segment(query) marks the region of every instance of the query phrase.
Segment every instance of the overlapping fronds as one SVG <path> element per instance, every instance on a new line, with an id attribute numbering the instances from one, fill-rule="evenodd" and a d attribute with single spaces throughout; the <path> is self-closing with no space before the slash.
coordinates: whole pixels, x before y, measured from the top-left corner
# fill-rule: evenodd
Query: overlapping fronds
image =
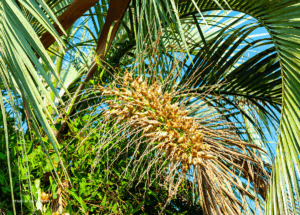
<path id="1" fill-rule="evenodd" d="M 216 61 L 210 61 L 206 54 L 200 56 L 201 53 L 205 52 L 205 48 L 195 51 L 199 53 L 195 58 L 200 61 L 193 67 L 182 61 L 183 66 L 171 75 L 166 73 L 173 73 L 175 67 L 179 67 L 171 57 L 170 65 L 174 67 L 168 70 L 168 63 L 162 64 L 158 61 L 151 62 L 147 61 L 146 72 L 138 70 L 138 74 L 145 74 L 144 78 L 133 80 L 133 86 L 125 84 L 130 78 L 127 73 L 125 80 L 116 80 L 112 87 L 99 87 L 107 94 L 103 97 L 98 95 L 99 89 L 84 91 L 83 98 L 94 100 L 96 97 L 98 102 L 91 107 L 85 99 L 75 104 L 78 108 L 83 105 L 91 110 L 91 115 L 96 113 L 95 120 L 100 118 L 100 122 L 92 121 L 80 132 L 87 137 L 79 144 L 78 149 L 87 140 L 92 133 L 98 132 L 101 138 L 90 153 L 98 152 L 93 167 L 94 169 L 109 151 L 113 151 L 120 157 L 127 151 L 134 151 L 130 156 L 128 167 L 134 166 L 134 170 L 130 172 L 131 178 L 140 180 L 144 177 L 148 177 L 149 185 L 153 182 L 151 171 L 155 170 L 164 176 L 164 182 L 175 186 L 170 192 L 171 196 L 176 194 L 176 187 L 185 178 L 184 171 L 193 179 L 195 173 L 200 177 L 218 177 L 215 173 L 217 168 L 205 175 L 209 165 L 220 165 L 225 158 L 221 171 L 216 174 L 232 177 L 231 173 L 242 176 L 242 179 L 228 179 L 229 184 L 236 180 L 247 187 L 248 180 L 251 188 L 243 188 L 246 194 L 242 194 L 234 185 L 233 192 L 226 190 L 222 195 L 216 191 L 209 191 L 206 186 L 202 191 L 195 189 L 196 196 L 204 195 L 199 200 L 206 200 L 205 205 L 208 213 L 211 209 L 215 213 L 238 213 L 242 210 L 253 210 L 252 213 L 260 212 L 264 209 L 263 202 L 266 197 L 268 176 L 270 172 L 270 165 L 266 170 L 261 158 L 264 153 L 261 149 L 257 150 L 255 145 L 241 141 L 236 124 L 229 122 L 232 115 L 238 116 L 238 105 L 231 109 L 226 109 L 226 103 L 220 105 L 220 101 L 230 102 L 230 98 L 226 98 L 227 94 L 233 93 L 236 88 L 232 86 L 243 77 L 242 67 L 230 65 L 228 55 L 235 54 L 231 61 L 237 62 L 252 45 L 247 45 L 242 51 L 236 52 L 237 45 L 226 55 L 222 50 L 231 49 L 231 40 L 238 40 L 238 44 L 242 43 L 258 25 L 251 24 L 231 31 L 234 36 L 228 38 L 230 30 L 224 36 L 221 31 L 209 40 L 210 49 L 214 51 Z M 182 114 L 183 118 L 178 119 L 181 123 L 185 117 L 194 117 L 191 124 L 196 122 L 204 127 L 199 128 L 199 138 L 205 132 L 210 145 L 201 143 L 193 145 L 185 144 L 186 137 L 192 134 L 175 138 L 181 128 L 186 126 L 185 121 L 172 131 L 166 124 L 164 130 L 154 131 L 161 126 L 151 118 L 157 111 L 149 111 L 150 107 L 143 107 L 143 98 L 147 100 L 145 106 L 152 104 L 151 96 L 161 86 L 156 104 L 165 103 L 164 92 L 169 96 L 170 107 L 165 113 L 172 112 L 172 108 L 188 112 L 190 116 Z M 272 67 L 262 64 L 252 68 L 250 62 L 268 57 L 275 51 L 271 47 L 270 50 L 250 59 L 246 68 L 252 69 L 252 73 L 249 72 L 249 77 L 268 69 L 279 73 L 278 64 Z M 149 56 L 156 56 L 153 58 L 165 60 L 158 48 L 161 44 L 158 40 L 152 48 L 157 52 L 153 53 L 146 53 L 148 48 L 145 44 L 145 52 L 136 59 L 137 65 L 140 60 L 144 60 Z M 256 198 L 261 201 L 255 205 L 262 208 L 256 211 L 248 205 L 247 200 Z M 240 101 L 255 94 L 250 88 L 248 92 L 241 90 L 237 92 L 243 97 Z M 274 80 L 265 72 L 261 77 L 267 77 L 259 81 L 265 84 Z M 115 151 L 116 145 L 129 141 L 125 148 L 120 151 Z M 224 205 L 232 205 L 219 210 L 216 206 L 223 201 L 228 203 Z M 208 150 L 204 150 L 200 153 L 201 149 L 200 145 L 210 146 L 213 142 L 215 145 Z M 261 90 L 261 98 L 265 99 L 271 93 Z M 128 96 L 131 91 L 141 91 L 140 96 L 136 95 Z M 168 160 L 166 164 L 157 166 L 160 159 Z M 210 201 L 209 196 L 213 194 L 219 203 Z M 228 198 L 229 194 L 238 193 L 235 200 Z M 231 29 L 236 23 L 225 25 L 225 30 Z M 214 71 L 220 71 L 219 79 L 213 76 Z M 74 120 L 82 111 L 80 111 L 69 117 Z M 136 115 L 130 115 L 129 110 L 139 110 Z M 185 149 L 191 151 L 187 152 L 178 146 L 178 141 Z M 228 153 L 227 147 L 234 149 L 232 154 Z M 174 136 L 174 142 L 168 142 L 170 136 Z M 237 166 L 231 167 L 230 161 L 236 162 Z M 164 112 L 156 118 L 163 120 Z M 159 75 L 157 71 L 158 65 L 162 66 Z M 276 56 L 272 56 L 274 63 L 278 62 Z M 216 159 L 212 154 L 218 155 L 223 159 Z M 275 80 L 277 89 L 281 82 Z M 281 96 L 280 92 L 274 90 L 274 94 Z M 205 159 L 206 155 L 213 156 L 212 159 Z M 115 164 L 108 164 L 107 171 Z M 188 157 L 189 152 L 192 156 L 192 148 L 195 156 Z M 250 159 L 252 163 L 248 164 L 245 159 Z M 195 187 L 198 187 L 199 181 L 195 181 Z M 211 87 L 204 79 L 210 80 Z M 227 141 L 215 142 L 223 138 Z M 112 80 L 120 78 L 117 76 L 113 76 Z M 261 41 L 253 41 L 254 45 Z M 162 30 L 158 37 L 164 34 Z M 172 163 L 172 168 L 166 165 Z M 240 18 L 233 18 L 238 22 Z M 245 156 L 242 160 L 239 155 Z M 217 66 L 218 61 L 223 62 Z M 205 169 L 201 163 L 206 164 Z M 146 90 L 142 95 L 142 89 Z M 223 144 L 222 148 L 217 144 Z M 103 113 L 106 117 L 101 118 Z M 265 102 L 274 101 L 271 99 Z M 267 38 L 265 43 L 269 43 Z M 135 62 L 130 61 L 135 66 Z M 153 67 L 153 71 L 148 69 Z M 224 89 L 224 93 L 219 89 Z M 252 171 L 257 171 L 254 175 Z M 233 109 L 234 114 L 230 113 Z M 215 150 L 217 148 L 222 151 Z"/>
<path id="2" fill-rule="evenodd" d="M 248 199 L 253 199 L 269 214 L 299 214 L 300 189 L 299 130 L 300 109 L 299 72 L 300 68 L 299 53 L 300 33 L 299 29 L 300 7 L 298 0 L 251 0 L 247 1 L 235 0 L 201 0 L 185 1 L 181 0 L 147 1 L 132 0 L 129 6 L 106 60 L 114 66 L 127 68 L 134 64 L 138 66 L 138 72 L 132 74 L 132 83 L 125 84 L 119 76 L 101 73 L 102 92 L 107 95 L 100 94 L 99 88 L 83 91 L 83 100 L 71 104 L 70 112 L 67 117 L 71 121 L 87 106 L 93 110 L 99 125 L 91 123 L 85 129 L 85 133 L 100 131 L 101 140 L 95 145 L 94 150 L 97 154 L 96 165 L 105 151 L 112 150 L 121 141 L 129 141 L 124 151 L 117 151 L 120 155 L 130 148 L 134 150 L 128 165 L 136 165 L 134 171 L 130 173 L 132 177 L 147 176 L 150 184 L 153 179 L 148 166 L 155 166 L 169 188 L 176 184 L 170 191 L 170 195 L 175 195 L 177 186 L 184 180 L 198 179 L 194 181 L 196 193 L 200 198 L 207 213 L 239 213 L 242 209 L 246 214 Z M 9 99 L 16 114 L 20 105 L 26 109 L 27 123 L 31 123 L 41 137 L 45 133 L 57 153 L 59 148 L 51 125 L 56 117 L 62 116 L 65 110 L 58 108 L 60 96 L 67 95 L 71 82 L 74 92 L 78 86 L 75 82 L 81 80 L 80 76 L 88 68 L 63 67 L 64 56 L 63 43 L 53 26 L 53 22 L 59 25 L 55 17 L 63 13 L 72 0 L 49 1 L 39 0 L 1 0 L 0 5 L 0 43 L 1 47 L 0 72 L 1 89 L 6 88 L 5 99 Z M 92 36 L 90 45 L 95 46 L 105 22 L 109 1 L 102 0 L 87 14 L 88 18 L 83 21 L 84 27 Z M 273 163 L 272 158 L 267 161 L 273 164 L 273 169 L 268 197 L 266 195 L 268 185 L 269 169 L 264 166 L 264 153 L 260 148 L 264 148 L 268 152 L 262 124 L 268 127 L 268 133 L 278 128 L 280 110 L 281 114 L 277 152 Z M 57 54 L 62 58 L 55 60 L 56 68 L 51 62 L 56 57 L 46 52 L 39 38 L 46 31 L 50 32 L 61 48 Z M 165 67 L 165 61 L 175 62 L 178 52 L 185 53 L 182 67 L 178 66 L 184 72 L 169 74 L 172 69 Z M 275 45 L 243 61 L 246 52 L 252 48 L 271 44 Z M 250 34 L 263 25 L 271 38 L 254 39 Z M 162 37 L 157 46 L 155 56 L 150 53 L 140 56 L 158 37 Z M 85 64 L 91 64 L 95 56 L 90 48 L 89 53 L 78 52 Z M 90 107 L 84 100 L 87 95 L 95 96 L 94 104 L 100 100 L 100 104 Z M 151 58 L 156 58 L 155 71 L 160 70 L 160 74 L 149 70 Z M 244 13 L 231 16 L 219 9 L 238 11 Z M 260 24 L 248 23 L 249 19 L 245 14 L 255 17 Z M 96 31 L 90 30 L 86 24 L 90 18 Z M 88 43 L 82 42 L 71 44 L 70 49 Z M 21 118 L 18 114 L 18 131 L 22 130 Z M 65 68 L 72 68 L 63 81 L 59 80 L 69 70 Z M 117 79 L 109 89 L 108 84 L 113 78 Z M 257 199 L 267 199 L 266 208 L 263 203 Z M 166 163 L 158 165 L 154 162 L 161 160 Z M 1 100 L 1 111 L 5 109 Z M 113 125 L 110 131 L 104 129 Z"/>
<path id="3" fill-rule="evenodd" d="M 161 83 L 156 82 L 148 86 L 147 81 L 137 77 L 134 81 L 130 73 L 125 73 L 124 77 L 111 88 L 100 87 L 104 97 L 113 96 L 107 102 L 109 109 L 103 113 L 106 117 L 105 121 L 111 120 L 120 128 L 122 137 L 127 139 L 129 135 L 128 145 L 138 150 L 131 156 L 140 158 L 133 165 L 140 166 L 139 162 L 146 161 L 151 164 L 160 160 L 168 162 L 166 179 L 169 183 L 171 195 L 176 194 L 176 190 L 182 179 L 186 177 L 187 172 L 191 175 L 196 184 L 195 189 L 206 212 L 214 214 L 229 214 L 240 213 L 247 205 L 247 197 L 251 199 L 258 199 L 260 193 L 264 199 L 268 185 L 269 172 L 265 170 L 263 162 L 253 152 L 253 148 L 258 148 L 253 144 L 241 141 L 231 129 L 229 124 L 222 122 L 221 118 L 207 116 L 200 118 L 189 117 L 189 112 L 203 109 L 203 103 L 185 107 L 185 103 L 191 99 L 188 93 L 179 95 L 186 98 L 177 99 L 179 91 L 175 89 L 168 93 Z M 243 173 L 247 183 L 243 182 L 236 174 Z M 179 171 L 182 175 L 178 181 L 172 182 Z M 154 149 L 156 155 L 152 158 L 147 158 Z M 202 95 L 192 94 L 194 98 Z M 254 193 L 249 190 L 251 184 Z M 138 152 L 143 155 L 138 157 Z M 103 143 L 111 141 L 108 139 Z"/>
<path id="4" fill-rule="evenodd" d="M 299 81 L 298 75 L 299 71 L 299 60 L 297 56 L 299 55 L 299 37 L 298 20 L 300 16 L 299 11 L 299 2 L 295 0 L 279 1 L 240 1 L 232 0 L 220 1 L 209 0 L 205 1 L 172 1 L 166 8 L 173 6 L 174 13 L 177 14 L 179 19 L 187 21 L 192 20 L 194 15 L 196 15 L 197 21 L 201 21 L 201 26 L 206 25 L 206 21 L 203 21 L 205 17 L 205 12 L 219 10 L 219 9 L 239 11 L 256 18 L 267 30 L 270 35 L 275 47 L 277 53 L 273 57 L 277 55 L 281 68 L 281 72 L 276 71 L 276 75 L 280 74 L 283 79 L 282 89 L 279 83 L 273 82 L 272 87 L 275 94 L 272 100 L 280 101 L 281 96 L 275 96 L 282 91 L 282 104 L 284 108 L 282 113 L 278 144 L 280 144 L 276 158 L 277 165 L 274 166 L 273 189 L 270 190 L 270 195 L 268 199 L 268 208 L 266 212 L 272 214 L 276 214 L 279 210 L 281 214 L 292 213 L 298 213 L 299 197 L 299 163 L 298 138 L 299 128 L 298 124 L 299 114 L 299 87 L 298 89 Z M 251 99 L 254 105 L 259 106 L 260 113 L 272 113 L 277 105 L 268 107 L 267 110 L 255 100 Z M 269 85 L 263 85 L 258 89 L 252 88 L 255 96 L 260 94 L 259 90 Z M 276 66 L 269 67 L 265 72 L 274 75 L 271 71 L 278 66 L 278 62 Z M 290 177 L 283 177 L 281 169 L 284 169 Z M 201 37 L 204 47 L 206 46 L 205 42 L 204 32 Z M 230 83 L 225 89 L 231 89 L 228 86 L 238 86 Z M 244 111 L 236 105 L 232 104 L 242 112 Z M 207 49 L 203 49 L 207 54 L 211 51 Z M 171 19 L 172 15 L 163 14 Z M 242 89 L 250 90 L 251 88 L 247 87 Z M 184 30 L 179 28 L 182 35 Z M 265 65 L 269 63 L 266 58 Z M 278 156 L 283 153 L 285 156 Z M 285 158 L 292 156 L 292 159 Z M 265 88 L 265 93 L 269 90 Z M 208 15 L 213 16 L 213 14 Z"/>
<path id="5" fill-rule="evenodd" d="M 298 76 L 300 68 L 299 57 L 299 41 L 300 32 L 298 28 L 300 14 L 299 5 L 299 1 L 295 0 L 279 1 L 270 1 L 266 0 L 260 1 L 238 1 L 234 0 L 218 1 L 208 0 L 206 1 L 198 1 L 197 6 L 201 11 L 216 10 L 221 6 L 225 9 L 240 11 L 251 16 L 256 18 L 268 31 L 276 48 L 277 53 L 279 57 L 282 71 L 283 82 L 282 93 L 283 91 L 282 111 L 276 157 L 273 169 L 273 174 L 267 202 L 266 214 L 298 214 L 300 191 L 298 180 L 299 181 L 299 116 L 299 80 Z M 180 4 L 181 0 L 179 3 L 178 12 L 183 13 L 189 11 L 186 15 L 198 12 L 197 11 L 194 4 L 190 3 L 184 4 Z"/>
<path id="6" fill-rule="evenodd" d="M 96 154 L 91 173 L 108 152 L 112 151 L 116 154 L 115 161 L 124 157 L 128 158 L 127 168 L 123 171 L 122 175 L 129 177 L 132 182 L 137 178 L 139 182 L 146 177 L 148 187 L 158 179 L 169 191 L 169 198 L 166 203 L 176 195 L 178 187 L 187 180 L 193 184 L 194 202 L 201 202 L 205 213 L 220 214 L 237 214 L 242 212 L 253 213 L 253 201 L 257 207 L 257 211 L 262 212 L 268 186 L 268 180 L 270 176 L 270 166 L 256 155 L 255 150 L 262 150 L 250 142 L 242 141 L 236 132 L 235 124 L 226 121 L 223 114 L 219 113 L 216 109 L 209 107 L 207 100 L 218 100 L 218 97 L 208 98 L 210 91 L 219 86 L 213 86 L 205 92 L 197 93 L 185 88 L 202 75 L 198 75 L 184 85 L 179 85 L 180 76 L 174 72 L 178 65 L 173 68 L 168 78 L 163 80 L 159 78 L 161 74 L 154 71 L 150 72 L 151 76 L 145 77 L 126 72 L 122 77 L 114 76 L 114 82 L 105 86 L 100 86 L 89 91 L 85 91 L 82 95 L 91 94 L 101 98 L 101 102 L 89 107 L 94 119 L 82 129 L 74 139 L 84 134 L 85 138 L 77 144 L 77 151 L 91 135 L 95 133 L 99 134 L 99 140 L 88 154 Z M 114 162 L 107 164 L 107 174 L 113 166 Z M 125 142 L 125 146 L 121 148 L 116 147 Z M 187 106 L 192 100 L 199 101 Z M 81 113 L 77 112 L 72 118 Z M 75 144 L 69 141 L 68 145 Z"/>
<path id="7" fill-rule="evenodd" d="M 55 22 L 60 26 L 52 12 L 43 0 L 38 1 L 30 0 L 15 1 L 11 0 L 0 1 L 0 30 L 1 34 L 0 39 L 1 52 L 0 67 L 0 79 L 3 84 L 5 91 L 6 101 L 10 101 L 9 102 L 16 120 L 16 125 L 22 141 L 23 128 L 23 124 L 19 107 L 23 106 L 26 110 L 29 118 L 35 127 L 37 132 L 40 130 L 36 127 L 41 125 L 57 153 L 57 142 L 51 129 L 48 119 L 51 119 L 48 109 L 48 105 L 52 106 L 57 113 L 57 110 L 52 100 L 51 100 L 49 91 L 58 94 L 49 77 L 52 74 L 57 80 L 61 80 L 56 72 L 52 61 L 34 29 L 34 26 L 29 21 L 27 15 L 30 13 L 43 28 L 50 32 L 62 49 L 63 44 L 62 40 L 57 34 L 51 23 Z M 47 73 L 40 62 L 42 61 L 49 70 Z M 9 143 L 7 138 L 7 154 L 9 154 Z M 26 8 L 26 13 L 20 8 Z M 4 99 L 1 95 L 1 105 Z M 14 205 L 14 199 L 12 194 L 12 201 Z M 3 105 L 1 110 L 5 112 Z M 22 164 L 26 170 L 26 164 Z M 29 175 L 27 178 L 30 181 Z M 5 133 L 8 135 L 6 129 Z"/>

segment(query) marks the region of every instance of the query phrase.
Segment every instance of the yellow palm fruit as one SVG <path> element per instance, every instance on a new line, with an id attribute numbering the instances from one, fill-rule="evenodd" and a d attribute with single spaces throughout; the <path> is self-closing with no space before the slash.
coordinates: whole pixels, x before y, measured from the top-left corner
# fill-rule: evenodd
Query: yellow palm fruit
<path id="1" fill-rule="evenodd" d="M 172 121 L 168 120 L 164 123 L 166 123 L 167 129 L 171 130 L 172 125 Z"/>
<path id="2" fill-rule="evenodd" d="M 187 172 L 189 167 L 188 165 L 184 165 L 182 169 L 183 172 Z"/>
<path id="3" fill-rule="evenodd" d="M 196 150 L 198 151 L 202 149 L 202 143 L 199 143 L 199 141 L 196 145 Z"/>
<path id="4" fill-rule="evenodd" d="M 204 166 L 205 165 L 202 159 L 200 158 L 198 158 L 197 163 L 198 164 L 202 166 Z"/>
<path id="5" fill-rule="evenodd" d="M 192 156 L 197 156 L 197 150 L 193 149 L 192 148 L 191 153 L 194 155 Z"/>
<path id="6" fill-rule="evenodd" d="M 181 158 L 184 153 L 185 155 L 185 151 L 182 150 L 178 148 L 178 153 Z"/>
<path id="7" fill-rule="evenodd" d="M 147 126 L 144 130 L 144 132 L 147 132 L 151 130 L 153 126 L 151 125 Z"/>
<path id="8" fill-rule="evenodd" d="M 146 79 L 145 81 L 140 84 L 142 85 L 140 85 L 142 89 L 147 89 L 147 84 Z"/>
<path id="9" fill-rule="evenodd" d="M 178 156 L 174 155 L 175 157 L 172 159 L 176 162 L 179 161 L 180 158 Z"/>
<path id="10" fill-rule="evenodd" d="M 161 143 L 159 144 L 153 148 L 157 149 L 164 147 L 163 146 L 163 144 Z"/>
<path id="11" fill-rule="evenodd" d="M 180 145 L 180 146 L 182 150 L 186 150 L 188 148 L 186 144 L 184 143 Z"/>
<path id="12" fill-rule="evenodd" d="M 143 80 L 142 76 L 138 77 L 137 76 L 136 80 L 139 85 L 143 82 Z"/>
<path id="13" fill-rule="evenodd" d="M 202 151 L 200 151 L 199 153 L 198 151 L 198 156 L 201 157 L 203 157 L 206 153 Z"/>
<path id="14" fill-rule="evenodd" d="M 194 124 L 193 126 L 192 124 L 192 126 L 189 131 L 189 132 L 194 133 L 196 131 L 197 127 L 198 126 Z"/>
<path id="15" fill-rule="evenodd" d="M 128 81 L 132 82 L 133 81 L 132 74 L 130 73 L 126 70 L 125 69 L 124 78 L 123 76 L 123 81 Z"/>
<path id="16" fill-rule="evenodd" d="M 123 115 L 119 117 L 119 121 L 120 119 L 121 121 L 126 118 L 126 115 Z"/>
<path id="17" fill-rule="evenodd" d="M 42 203 L 46 203 L 49 202 L 50 198 L 51 195 L 44 192 L 43 191 L 40 197 L 40 199 Z"/>
<path id="18" fill-rule="evenodd" d="M 148 120 L 147 123 L 154 126 L 160 126 L 161 123 L 159 121 L 155 120 Z"/>
<path id="19" fill-rule="evenodd" d="M 198 159 L 196 158 L 194 158 L 192 162 L 195 167 L 198 163 Z"/>
<path id="20" fill-rule="evenodd" d="M 180 155 L 180 151 L 176 150 L 172 150 L 174 151 L 174 156 L 178 157 L 179 159 Z"/>
<path id="21" fill-rule="evenodd" d="M 159 95 L 163 94 L 162 93 L 162 89 L 160 85 L 157 89 L 156 93 Z"/>
<path id="22" fill-rule="evenodd" d="M 210 150 L 210 146 L 206 144 L 205 144 L 201 146 L 202 150 Z"/>
<path id="23" fill-rule="evenodd" d="M 180 133 L 178 131 L 174 130 L 174 134 L 175 138 L 178 138 L 176 139 L 180 138 Z"/>
<path id="24" fill-rule="evenodd" d="M 199 139 L 202 140 L 204 135 L 200 132 L 202 131 L 197 131 L 196 135 L 195 136 L 197 139 L 198 141 Z"/>
<path id="25" fill-rule="evenodd" d="M 160 132 L 159 135 L 160 137 L 164 138 L 168 136 L 168 133 L 166 132 Z"/>
<path id="26" fill-rule="evenodd" d="M 191 139 L 193 142 L 196 142 L 198 138 L 198 135 L 196 134 L 192 136 Z"/>
<path id="27" fill-rule="evenodd" d="M 186 137 L 184 136 L 183 136 L 178 139 L 178 143 L 182 143 L 185 142 Z"/>
<path id="28" fill-rule="evenodd" d="M 188 126 L 189 125 L 185 122 L 181 123 L 181 129 L 183 130 L 187 130 Z"/>
<path id="29" fill-rule="evenodd" d="M 181 115 L 183 116 L 187 116 L 189 111 L 187 110 L 183 110 L 185 111 L 182 111 Z"/>
<path id="30" fill-rule="evenodd" d="M 192 158 L 191 154 L 188 158 L 188 164 L 191 164 L 192 162 Z"/>
<path id="31" fill-rule="evenodd" d="M 169 133 L 169 139 L 173 139 L 174 137 L 174 133 L 175 132 L 171 131 Z"/>
<path id="32" fill-rule="evenodd" d="M 137 83 L 135 79 L 130 85 L 133 89 L 134 88 L 137 86 Z"/>
<path id="33" fill-rule="evenodd" d="M 177 145 L 171 142 L 171 143 L 168 144 L 169 146 L 173 148 L 177 146 Z"/>
<path id="34" fill-rule="evenodd" d="M 156 114 L 151 111 L 148 111 L 148 116 L 150 116 L 152 118 L 156 119 Z"/>
<path id="35" fill-rule="evenodd" d="M 205 154 L 203 157 L 203 158 L 208 159 L 215 159 L 215 157 L 214 156 L 209 154 Z"/>
<path id="36" fill-rule="evenodd" d="M 109 106 L 114 109 L 117 109 L 122 108 L 117 104 Z"/>
<path id="37" fill-rule="evenodd" d="M 128 90 L 125 90 L 127 91 L 123 94 L 127 97 L 128 97 L 132 96 L 132 92 Z"/>
<path id="38" fill-rule="evenodd" d="M 134 107 L 131 105 L 126 105 L 127 109 L 132 110 L 134 110 Z"/>

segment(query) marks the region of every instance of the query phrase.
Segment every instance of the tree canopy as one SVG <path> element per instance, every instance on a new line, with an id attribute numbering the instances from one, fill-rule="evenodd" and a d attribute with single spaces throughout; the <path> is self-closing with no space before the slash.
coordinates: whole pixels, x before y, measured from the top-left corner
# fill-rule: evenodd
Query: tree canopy
<path id="1" fill-rule="evenodd" d="M 299 179 L 300 175 L 299 145 L 300 85 L 299 73 L 300 69 L 300 33 L 299 29 L 300 7 L 298 0 L 189 0 L 144 0 L 0 0 L 0 88 L 0 134 L 0 190 L 0 213 L 13 214 L 76 214 L 260 214 L 298 214 L 300 195 Z"/>

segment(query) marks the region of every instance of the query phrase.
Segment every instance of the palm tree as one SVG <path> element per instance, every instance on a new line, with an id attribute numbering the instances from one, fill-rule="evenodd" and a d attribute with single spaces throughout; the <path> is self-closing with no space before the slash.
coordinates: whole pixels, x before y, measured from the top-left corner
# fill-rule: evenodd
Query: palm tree
<path id="1" fill-rule="evenodd" d="M 167 80 L 171 71 L 177 72 L 181 71 L 176 86 L 185 92 L 196 95 L 193 101 L 185 106 L 204 103 L 212 112 L 190 112 L 191 116 L 196 118 L 218 114 L 226 125 L 234 125 L 234 136 L 248 146 L 251 156 L 240 160 L 241 156 L 222 158 L 228 169 L 238 176 L 243 189 L 233 186 L 235 181 L 230 179 L 224 192 L 231 186 L 233 195 L 226 194 L 226 199 L 231 198 L 231 204 L 223 210 L 217 202 L 203 196 L 211 194 L 208 188 L 203 190 L 201 206 L 205 213 L 228 213 L 233 212 L 256 213 L 255 206 L 268 214 L 299 214 L 299 169 L 300 165 L 298 148 L 299 130 L 299 54 L 299 30 L 300 6 L 296 0 L 267 0 L 255 1 L 225 0 L 177 1 L 99 0 L 59 0 L 2 0 L 0 4 L 1 10 L 1 65 L 0 76 L 1 92 L 0 97 L 3 122 L 4 138 L 12 199 L 14 201 L 13 165 L 10 157 L 15 156 L 9 149 L 11 130 L 16 130 L 20 153 L 26 161 L 26 136 L 33 130 L 52 166 L 51 155 L 52 149 L 59 160 L 63 161 L 61 145 L 70 131 L 74 132 L 91 133 L 92 129 L 82 126 L 78 132 L 72 130 L 72 123 L 81 116 L 80 112 L 102 102 L 99 92 L 95 92 L 96 85 L 107 86 L 124 74 L 125 68 L 130 68 L 136 77 L 158 74 L 161 80 Z M 251 203 L 244 207 L 244 200 L 239 194 L 247 191 L 255 204 Z M 62 170 L 68 179 L 69 170 L 65 162 L 61 162 Z M 274 154 L 270 142 L 270 136 L 277 140 L 276 150 Z M 257 158 L 253 165 L 243 166 L 243 162 L 249 162 L 253 157 Z M 254 33 L 262 28 L 266 30 L 269 36 Z M 7 123 L 13 115 L 16 128 Z M 58 183 L 62 178 L 53 167 Z M 233 168 L 233 163 L 242 166 L 239 171 Z M 168 89 L 173 87 L 162 82 L 163 86 Z M 164 203 L 169 203 L 170 198 L 163 198 Z M 32 184 L 29 177 L 28 184 L 29 191 Z M 246 178 L 252 184 L 247 188 Z M 29 166 L 17 167 L 26 170 Z"/>

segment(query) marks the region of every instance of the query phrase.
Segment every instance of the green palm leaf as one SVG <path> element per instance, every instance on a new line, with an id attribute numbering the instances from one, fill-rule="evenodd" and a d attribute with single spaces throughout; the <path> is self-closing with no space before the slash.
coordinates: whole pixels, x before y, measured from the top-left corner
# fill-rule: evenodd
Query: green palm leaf
<path id="1" fill-rule="evenodd" d="M 179 87 L 193 87 L 192 91 L 199 93 L 206 92 L 208 86 L 213 86 L 206 98 L 205 104 L 222 115 L 223 119 L 236 124 L 238 134 L 246 140 L 254 142 L 271 153 L 265 134 L 264 125 L 270 129 L 266 132 L 272 135 L 278 129 L 278 140 L 276 154 L 271 156 L 273 164 L 270 185 L 264 209 L 266 214 L 299 214 L 300 189 L 299 185 L 300 175 L 299 145 L 300 93 L 299 87 L 300 55 L 300 33 L 299 29 L 300 7 L 298 0 L 251 0 L 247 1 L 235 0 L 198 0 L 188 1 L 180 0 L 160 1 L 156 0 L 144 1 L 132 0 L 114 37 L 109 39 L 113 44 L 105 60 L 115 66 L 125 68 L 136 65 L 138 73 L 143 73 L 153 66 L 153 52 L 146 51 L 146 47 L 155 47 L 156 65 L 162 72 L 162 79 L 168 76 L 173 64 L 164 63 L 166 58 L 171 62 L 178 58 L 180 52 L 183 56 L 181 60 L 183 67 Z M 17 104 L 21 98 L 37 131 L 43 129 L 39 136 L 47 135 L 55 151 L 59 154 L 58 144 L 51 126 L 54 122 L 53 115 L 62 116 L 63 110 L 58 108 L 62 96 L 69 95 L 67 88 L 74 92 L 83 90 L 85 86 L 80 83 L 82 74 L 93 69 L 100 76 L 93 62 L 100 33 L 104 27 L 109 7 L 117 1 L 102 1 L 98 3 L 84 15 L 84 19 L 76 24 L 77 29 L 73 28 L 68 32 L 66 40 L 69 44 L 65 47 L 62 38 L 57 35 L 65 29 L 56 20 L 73 1 L 69 0 L 56 1 L 52 0 L 1 0 L 0 5 L 0 40 L 1 50 L 0 73 L 1 87 L 6 87 L 11 104 L 17 112 Z M 73 59 L 78 59 L 84 67 L 80 69 L 74 65 L 63 66 L 64 61 L 69 57 L 65 53 L 71 50 Z M 54 37 L 57 43 L 48 50 L 54 53 L 48 54 L 43 45 L 48 36 Z M 262 35 L 253 35 L 256 30 L 264 26 L 271 38 L 261 38 Z M 101 71 L 101 83 L 110 82 L 113 77 L 107 72 Z M 89 40 L 78 40 L 76 37 L 82 30 L 90 35 Z M 248 53 L 255 48 L 259 48 L 270 46 L 246 59 Z M 70 110 L 84 108 L 80 103 L 71 103 Z M 234 10 L 242 13 L 232 15 L 220 9 L 229 11 Z M 93 47 L 87 52 L 81 49 L 82 45 Z M 185 83 L 195 77 L 191 86 Z M 102 47 L 108 39 L 100 40 Z M 195 116 L 208 113 L 195 112 Z M 249 23 L 253 16 L 257 21 Z M 41 43 L 40 37 L 46 32 L 44 36 Z M 59 52 L 53 49 L 60 46 Z M 3 101 L 0 110 L 4 111 Z M 52 63 L 55 58 L 56 68 Z M 93 25 L 92 31 L 88 23 Z M 75 23 L 68 23 L 68 27 Z M 15 101 L 12 95 L 17 96 Z"/>

